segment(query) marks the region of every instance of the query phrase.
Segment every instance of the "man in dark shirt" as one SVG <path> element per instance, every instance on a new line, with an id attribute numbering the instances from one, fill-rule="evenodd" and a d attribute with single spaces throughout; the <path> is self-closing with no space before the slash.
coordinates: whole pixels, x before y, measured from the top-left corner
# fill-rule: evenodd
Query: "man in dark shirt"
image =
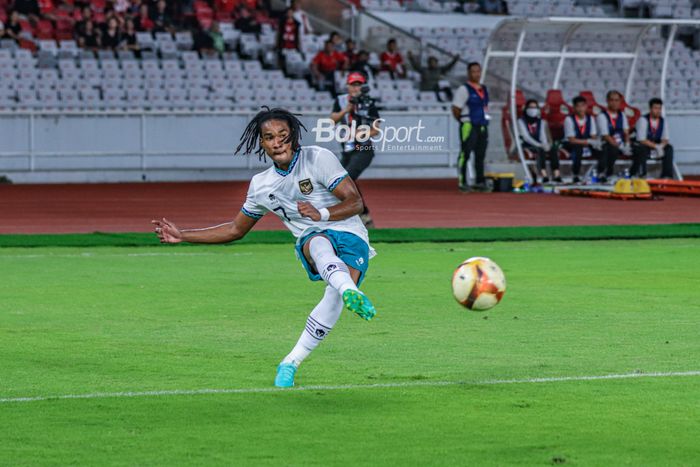
<path id="1" fill-rule="evenodd" d="M 347 93 L 338 95 L 335 99 L 331 118 L 336 124 L 344 124 L 352 127 L 353 121 L 358 129 L 362 124 L 371 127 L 369 134 L 358 131 L 355 139 L 342 143 L 342 157 L 341 162 L 354 182 L 371 163 L 374 156 L 374 146 L 370 138 L 375 136 L 379 133 L 377 121 L 380 117 L 374 101 L 362 91 L 367 82 L 366 76 L 358 72 L 351 72 L 347 79 Z M 374 227 L 373 222 L 369 214 L 369 210 L 365 204 L 361 218 L 367 227 Z"/>

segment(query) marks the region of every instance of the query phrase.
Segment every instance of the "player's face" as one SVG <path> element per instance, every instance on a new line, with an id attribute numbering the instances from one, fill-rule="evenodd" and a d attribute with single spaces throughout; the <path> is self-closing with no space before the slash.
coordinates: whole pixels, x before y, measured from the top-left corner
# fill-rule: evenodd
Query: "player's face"
<path id="1" fill-rule="evenodd" d="M 584 102 L 580 102 L 582 103 L 577 103 L 575 107 L 575 112 L 578 116 L 582 117 L 586 114 L 587 110 L 587 104 Z"/>
<path id="2" fill-rule="evenodd" d="M 361 93 L 362 83 L 358 82 L 354 82 L 356 83 L 352 83 L 348 84 L 348 94 L 352 97 L 358 96 Z"/>
<path id="3" fill-rule="evenodd" d="M 618 94 L 614 94 L 609 98 L 607 99 L 607 103 L 609 110 L 616 111 L 619 109 L 621 102 L 621 98 Z"/>
<path id="4" fill-rule="evenodd" d="M 650 113 L 653 118 L 658 118 L 661 116 L 662 112 L 662 106 L 658 104 L 654 104 L 650 109 Z"/>
<path id="5" fill-rule="evenodd" d="M 476 65 L 473 65 L 468 71 L 468 77 L 469 81 L 476 83 L 480 82 L 481 78 L 481 75 L 482 71 L 480 66 Z"/>
<path id="6" fill-rule="evenodd" d="M 290 136 L 290 129 L 287 123 L 282 120 L 267 120 L 261 127 L 261 146 L 265 152 L 277 165 L 285 170 L 291 161 L 293 155 L 291 142 L 284 142 Z"/>

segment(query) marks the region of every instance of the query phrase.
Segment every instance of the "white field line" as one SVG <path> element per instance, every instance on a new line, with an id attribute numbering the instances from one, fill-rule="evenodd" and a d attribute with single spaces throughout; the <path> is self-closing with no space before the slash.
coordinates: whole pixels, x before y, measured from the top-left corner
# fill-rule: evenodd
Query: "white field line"
<path id="1" fill-rule="evenodd" d="M 574 381 L 618 380 L 623 379 L 652 378 L 687 377 L 700 376 L 700 371 L 686 371 L 684 372 L 675 372 L 629 373 L 600 375 L 547 377 L 516 379 L 504 379 L 473 381 L 414 381 L 390 383 L 303 386 L 286 389 L 272 387 L 256 388 L 210 389 L 145 391 L 137 392 L 113 392 L 23 397 L 0 398 L 0 404 L 57 400 L 148 397 L 193 395 L 228 394 L 247 394 L 314 391 L 334 391 L 364 389 L 401 388 L 458 386 L 478 386 L 561 382 Z"/>
<path id="2" fill-rule="evenodd" d="M 88 252 L 83 253 L 67 254 L 28 254 L 24 255 L 20 254 L 8 255 L 0 254 L 0 259 L 5 258 L 94 258 L 96 259 L 108 257 L 142 257 L 179 256 L 213 256 L 217 255 L 236 256 L 252 256 L 252 252 L 218 253 L 194 252 L 185 253 L 167 252 L 134 253 L 120 254 L 97 254 Z"/>

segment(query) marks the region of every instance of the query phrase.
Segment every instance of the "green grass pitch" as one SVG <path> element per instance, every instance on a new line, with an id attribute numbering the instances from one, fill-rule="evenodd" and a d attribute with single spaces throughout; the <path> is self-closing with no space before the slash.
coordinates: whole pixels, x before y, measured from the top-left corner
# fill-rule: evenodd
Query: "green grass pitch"
<path id="1" fill-rule="evenodd" d="M 326 386 L 308 390 L 252 391 L 271 387 L 276 364 L 290 349 L 302 331 L 307 314 L 321 296 L 323 285 L 308 281 L 289 244 L 182 247 L 54 247 L 0 248 L 0 465 L 515 465 L 697 465 L 700 459 L 700 376 L 533 382 L 530 378 L 700 371 L 700 238 L 649 240 L 375 244 L 379 254 L 372 262 L 364 289 L 379 308 L 378 318 L 368 323 L 348 313 L 299 370 L 298 386 Z M 501 305 L 481 315 L 461 309 L 452 299 L 449 286 L 452 270 L 465 258 L 476 255 L 492 257 L 505 271 L 509 287 Z M 199 389 L 252 389 L 237 393 L 67 399 L 19 402 L 8 398 Z M 523 382 L 487 384 L 478 383 L 515 379 Z"/>

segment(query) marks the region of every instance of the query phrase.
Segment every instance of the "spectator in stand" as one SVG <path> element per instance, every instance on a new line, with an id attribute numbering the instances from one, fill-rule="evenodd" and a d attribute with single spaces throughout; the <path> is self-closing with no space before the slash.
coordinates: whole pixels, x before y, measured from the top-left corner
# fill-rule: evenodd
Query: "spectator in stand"
<path id="1" fill-rule="evenodd" d="M 356 45 L 355 41 L 351 39 L 347 39 L 345 42 L 345 49 L 344 54 L 348 63 L 348 67 L 352 67 L 356 61 L 358 54 L 356 50 Z"/>
<path id="2" fill-rule="evenodd" d="M 335 32 L 333 32 L 329 35 L 329 39 L 332 43 L 335 50 L 341 53 L 345 51 L 345 44 L 342 37 L 341 37 L 339 33 Z"/>
<path id="3" fill-rule="evenodd" d="M 85 22 L 93 20 L 93 14 L 90 6 L 83 6 L 80 10 L 79 20 L 75 23 L 74 27 L 74 31 L 76 35 L 81 35 L 85 30 Z"/>
<path id="4" fill-rule="evenodd" d="M 22 30 L 19 14 L 16 11 L 12 10 L 9 15 L 8 22 L 5 28 L 5 34 L 6 38 L 10 38 L 18 41 Z"/>
<path id="5" fill-rule="evenodd" d="M 406 75 L 403 58 L 397 49 L 397 40 L 393 38 L 388 40 L 385 51 L 380 56 L 381 67 L 382 71 L 388 71 L 391 75 L 393 79 L 400 78 L 404 78 Z"/>
<path id="6" fill-rule="evenodd" d="M 5 38 L 5 29 L 4 24 L 1 19 L 0 22 L 0 40 Z"/>
<path id="7" fill-rule="evenodd" d="M 606 99 L 607 101 L 607 109 L 603 109 L 597 117 L 597 126 L 603 141 L 603 145 L 597 168 L 600 181 L 604 184 L 614 173 L 614 166 L 617 159 L 622 155 L 631 156 L 631 151 L 630 142 L 629 125 L 626 117 L 621 110 L 622 98 L 622 94 L 616 90 L 612 90 L 607 93 Z"/>
<path id="8" fill-rule="evenodd" d="M 131 6 L 132 6 L 130 0 L 115 0 L 113 6 L 114 11 L 119 15 L 124 15 L 128 13 L 129 13 Z"/>
<path id="9" fill-rule="evenodd" d="M 662 167 L 660 178 L 673 178 L 674 149 L 669 140 L 668 124 L 662 115 L 663 101 L 658 98 L 654 98 L 649 101 L 649 112 L 638 120 L 636 124 L 636 142 L 634 146 L 634 160 L 630 171 L 632 176 L 647 177 L 647 162 L 649 158 L 662 160 Z"/>
<path id="10" fill-rule="evenodd" d="M 295 19 L 293 10 L 290 7 L 280 19 L 277 31 L 277 50 L 281 57 L 283 50 L 296 50 L 301 52 L 300 43 L 300 36 L 301 24 Z"/>
<path id="11" fill-rule="evenodd" d="M 140 48 L 136 36 L 136 30 L 134 20 L 131 18 L 127 18 L 125 24 L 125 29 L 121 37 L 119 48 L 123 50 L 130 50 L 138 56 L 140 53 Z"/>
<path id="12" fill-rule="evenodd" d="M 12 6 L 12 9 L 21 15 L 26 17 L 28 19 L 33 23 L 35 23 L 39 21 L 41 14 L 39 5 L 37 0 L 15 0 Z"/>
<path id="13" fill-rule="evenodd" d="M 94 51 L 101 47 L 101 40 L 100 35 L 98 29 L 94 25 L 93 20 L 86 20 L 83 25 L 83 31 L 78 34 L 77 38 L 77 42 L 79 47 L 90 50 Z"/>
<path id="14" fill-rule="evenodd" d="M 136 27 L 137 31 L 142 32 L 149 32 L 153 30 L 154 26 L 154 22 L 151 20 L 147 3 L 141 3 L 139 9 L 139 13 L 136 19 Z"/>
<path id="15" fill-rule="evenodd" d="M 211 37 L 207 31 L 202 28 L 201 24 L 198 21 L 195 25 L 195 30 L 193 34 L 194 49 L 204 56 L 205 55 L 213 55 L 215 54 L 213 42 Z"/>
<path id="16" fill-rule="evenodd" d="M 518 128 L 524 151 L 527 151 L 536 156 L 536 161 L 538 173 L 535 177 L 535 183 L 538 176 L 542 176 L 542 183 L 548 183 L 549 179 L 546 164 L 548 158 L 553 173 L 554 181 L 559 183 L 562 182 L 559 166 L 558 151 L 552 144 L 547 122 L 542 119 L 538 102 L 533 99 L 526 101 L 524 111 L 524 115 L 518 119 Z"/>
<path id="17" fill-rule="evenodd" d="M 579 183 L 581 166 L 583 158 L 593 156 L 600 157 L 599 152 L 601 148 L 602 144 L 597 137 L 597 131 L 595 119 L 591 116 L 587 114 L 588 106 L 586 99 L 581 96 L 577 96 L 572 101 L 574 112 L 572 115 L 568 115 L 564 121 L 564 132 L 565 140 L 563 146 L 568 153 L 572 163 L 572 167 L 573 183 Z"/>
<path id="18" fill-rule="evenodd" d="M 219 24 L 217 21 L 213 21 L 209 31 L 209 36 L 211 37 L 211 41 L 212 47 L 217 53 L 221 54 L 225 52 L 225 43 L 223 35 L 221 32 Z"/>
<path id="19" fill-rule="evenodd" d="M 488 113 L 489 95 L 487 87 L 481 84 L 481 65 L 476 62 L 470 62 L 467 67 L 468 73 L 467 82 L 456 89 L 452 103 L 452 114 L 459 124 L 459 133 L 461 141 L 461 149 L 458 160 L 459 172 L 459 190 L 463 192 L 472 191 L 468 184 L 467 166 L 471 151 L 475 154 L 476 183 L 474 189 L 481 192 L 486 190 L 484 171 L 484 164 L 488 142 L 488 128 L 489 120 Z"/>
<path id="20" fill-rule="evenodd" d="M 319 90 L 329 90 L 335 95 L 334 72 L 337 71 L 347 69 L 347 64 L 345 56 L 334 49 L 332 41 L 329 39 L 324 44 L 324 49 L 318 52 L 311 63 L 311 71 Z"/>
<path id="21" fill-rule="evenodd" d="M 121 34 L 118 23 L 116 17 L 110 17 L 107 21 L 106 26 L 102 34 L 101 41 L 101 47 L 105 49 L 109 49 L 116 50 L 121 42 Z"/>
<path id="22" fill-rule="evenodd" d="M 444 88 L 440 88 L 440 81 L 444 79 L 446 74 L 454 67 L 460 57 L 456 53 L 452 60 L 446 65 L 440 66 L 437 58 L 433 56 L 428 57 L 427 67 L 422 66 L 419 59 L 413 55 L 410 50 L 407 55 L 412 66 L 421 76 L 420 87 L 421 91 L 435 91 L 439 100 L 443 100 L 440 95 L 442 91 L 451 101 L 452 95 L 450 87 Z"/>
<path id="23" fill-rule="evenodd" d="M 309 19 L 307 15 L 301 8 L 300 2 L 297 0 L 293 0 L 291 3 L 291 8 L 293 12 L 294 19 L 301 25 L 301 34 L 312 35 L 314 31 L 310 23 Z"/>
<path id="24" fill-rule="evenodd" d="M 153 32 L 170 32 L 171 34 L 174 32 L 174 28 L 171 15 L 169 13 L 167 4 L 165 0 L 158 0 L 155 10 L 151 18 L 154 25 Z"/>
<path id="25" fill-rule="evenodd" d="M 251 13 L 251 12 L 246 6 L 242 6 L 239 10 L 238 17 L 234 24 L 236 29 L 240 30 L 243 33 L 252 33 L 259 34 L 261 30 L 261 27 Z"/>
<path id="26" fill-rule="evenodd" d="M 377 71 L 373 66 L 369 64 L 369 53 L 365 50 L 360 50 L 357 54 L 356 60 L 350 67 L 350 71 L 354 71 L 361 72 L 367 78 L 369 83 L 371 83 Z"/>
<path id="27" fill-rule="evenodd" d="M 479 0 L 479 12 L 487 14 L 505 14 L 507 10 L 506 3 L 502 0 Z"/>

